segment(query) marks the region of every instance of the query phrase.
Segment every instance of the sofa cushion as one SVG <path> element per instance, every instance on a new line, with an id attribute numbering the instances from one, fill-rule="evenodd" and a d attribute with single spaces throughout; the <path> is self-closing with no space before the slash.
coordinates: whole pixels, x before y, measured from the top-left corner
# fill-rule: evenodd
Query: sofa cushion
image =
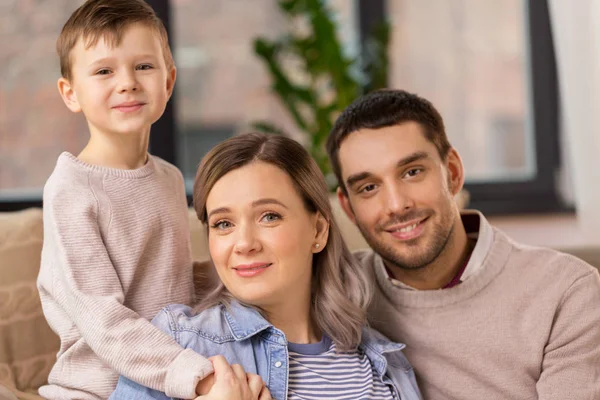
<path id="1" fill-rule="evenodd" d="M 43 233 L 42 222 L 42 213 L 40 209 L 31 209 L 13 213 L 0 213 L 0 384 L 22 391 L 34 392 L 40 386 L 45 383 L 59 347 L 59 340 L 50 328 L 44 318 L 36 285 L 36 281 L 39 270 Z"/>

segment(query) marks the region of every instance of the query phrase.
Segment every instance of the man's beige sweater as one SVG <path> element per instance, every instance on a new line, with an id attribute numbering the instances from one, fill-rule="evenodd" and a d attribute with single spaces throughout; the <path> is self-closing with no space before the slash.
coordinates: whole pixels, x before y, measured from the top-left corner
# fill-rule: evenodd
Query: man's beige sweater
<path id="1" fill-rule="evenodd" d="M 44 189 L 44 240 L 38 286 L 44 313 L 52 329 L 60 336 L 61 343 L 56 362 L 49 376 L 49 384 L 39 389 L 42 396 L 53 399 L 106 399 L 115 388 L 119 374 L 174 397 L 194 398 L 196 382 L 212 370 L 211 362 L 191 350 L 184 350 L 171 338 L 151 325 L 149 321 L 165 306 L 172 303 L 191 304 L 193 295 L 192 264 L 185 192 L 181 173 L 173 166 L 151 155 L 146 165 L 136 170 L 120 170 L 93 166 L 82 162 L 69 153 L 62 153 Z"/>
<path id="2" fill-rule="evenodd" d="M 355 254 L 373 275 L 377 287 L 375 300 L 370 309 L 371 325 L 393 340 L 406 343 L 405 353 L 414 368 L 425 399 L 487 400 L 491 399 L 600 400 L 600 277 L 597 270 L 577 258 L 548 249 L 530 247 L 516 243 L 489 224 L 481 214 L 475 214 L 479 219 L 479 238 L 469 263 L 483 263 L 477 272 L 459 285 L 449 289 L 429 291 L 406 290 L 396 286 L 388 276 L 381 258 L 369 250 Z"/>

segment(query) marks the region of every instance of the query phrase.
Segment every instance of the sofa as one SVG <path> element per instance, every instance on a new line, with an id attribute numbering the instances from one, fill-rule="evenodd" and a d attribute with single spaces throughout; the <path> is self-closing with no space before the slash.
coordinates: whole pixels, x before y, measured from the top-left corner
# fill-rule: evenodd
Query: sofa
<path id="1" fill-rule="evenodd" d="M 42 399 L 37 394 L 37 389 L 45 383 L 59 347 L 59 340 L 47 324 L 42 312 L 36 285 L 43 235 L 41 209 L 28 209 L 24 211 L 0 213 L 0 399 Z M 209 259 L 206 238 L 205 229 L 197 219 L 194 212 L 190 210 L 190 231 L 194 261 L 203 261 Z M 349 247 L 353 250 L 368 247 L 357 228 L 351 223 L 334 200 L 334 214 Z M 600 262 L 599 252 L 587 250 L 578 255 L 592 263 Z"/>
<path id="2" fill-rule="evenodd" d="M 45 383 L 49 372 L 55 360 L 59 345 L 59 339 L 50 328 L 44 318 L 36 286 L 43 238 L 42 209 L 32 208 L 22 211 L 0 213 L 0 400 L 9 399 L 42 399 L 37 394 L 37 389 Z M 192 243 L 193 260 L 202 261 L 209 259 L 205 228 L 197 219 L 194 211 L 190 208 L 190 232 Z M 339 207 L 334 207 L 337 219 L 342 226 L 346 242 L 353 249 L 368 247 L 358 230 L 343 214 Z"/>

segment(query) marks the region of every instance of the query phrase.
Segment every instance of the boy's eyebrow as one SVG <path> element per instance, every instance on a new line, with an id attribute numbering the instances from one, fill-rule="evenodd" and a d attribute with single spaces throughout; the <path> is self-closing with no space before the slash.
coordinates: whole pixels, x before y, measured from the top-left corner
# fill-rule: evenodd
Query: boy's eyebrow
<path id="1" fill-rule="evenodd" d="M 115 58 L 113 57 L 105 57 L 103 58 L 97 59 L 93 61 L 88 65 L 93 66 L 95 66 L 99 64 L 103 64 L 111 61 Z"/>
<path id="2" fill-rule="evenodd" d="M 94 66 L 98 64 L 102 64 L 113 61 L 118 57 L 104 57 L 93 61 L 90 65 L 90 66 Z M 155 54 L 149 53 L 147 54 L 143 54 L 134 56 L 137 59 L 154 58 L 158 58 Z"/>
<path id="3" fill-rule="evenodd" d="M 262 198 L 251 203 L 252 207 L 256 207 L 262 205 L 266 205 L 275 204 L 287 209 L 288 207 L 284 205 L 284 204 L 277 200 L 272 198 Z M 211 211 L 207 216 L 207 219 L 211 217 L 211 216 L 215 214 L 226 213 L 231 212 L 231 209 L 227 207 L 221 207 Z"/>
<path id="4" fill-rule="evenodd" d="M 429 154 L 423 151 L 418 151 L 399 160 L 396 164 L 396 169 L 406 165 L 422 159 L 428 158 Z M 346 186 L 350 187 L 357 182 L 361 181 L 372 176 L 372 172 L 364 171 L 349 176 L 346 180 Z"/>

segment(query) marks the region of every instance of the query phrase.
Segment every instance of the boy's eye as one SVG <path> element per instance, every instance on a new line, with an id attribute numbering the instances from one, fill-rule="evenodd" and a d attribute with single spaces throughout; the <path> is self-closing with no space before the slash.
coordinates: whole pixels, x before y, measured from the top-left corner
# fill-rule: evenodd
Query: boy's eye
<path id="1" fill-rule="evenodd" d="M 137 68 L 139 70 L 148 70 L 153 68 L 153 66 L 149 64 L 140 64 L 142 65 L 138 65 Z"/>
<path id="2" fill-rule="evenodd" d="M 101 69 L 96 72 L 96 75 L 105 75 L 110 74 L 111 71 L 108 69 Z"/>
<path id="3" fill-rule="evenodd" d="M 269 222 L 268 223 L 277 221 L 277 220 L 281 219 L 281 216 L 279 214 L 275 213 L 268 213 L 262 216 L 264 217 L 260 218 L 265 222 Z"/>

